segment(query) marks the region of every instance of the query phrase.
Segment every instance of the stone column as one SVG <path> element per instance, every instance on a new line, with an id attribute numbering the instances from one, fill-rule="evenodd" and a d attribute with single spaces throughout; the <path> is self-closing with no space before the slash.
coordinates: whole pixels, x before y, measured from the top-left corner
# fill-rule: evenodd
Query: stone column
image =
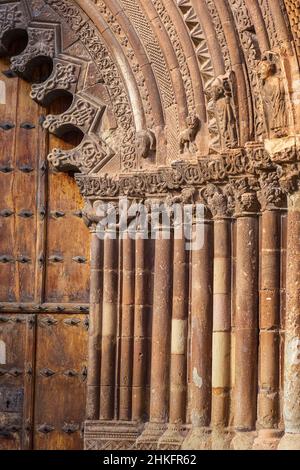
<path id="1" fill-rule="evenodd" d="M 114 232 L 107 229 L 104 236 L 103 274 L 103 297 L 102 340 L 101 351 L 102 349 L 101 378 L 100 411 L 100 420 L 110 420 L 114 419 L 115 378 L 116 362 L 116 343 L 117 325 L 118 303 L 118 240 L 114 238 Z"/>
<path id="2" fill-rule="evenodd" d="M 168 236 L 169 228 L 160 225 L 155 243 L 154 278 L 153 307 L 152 332 L 151 365 L 150 404 L 150 421 L 146 426 L 145 430 L 137 441 L 137 447 L 145 449 L 152 449 L 157 447 L 159 439 L 165 430 L 168 419 L 169 393 L 169 375 L 170 353 L 171 310 L 172 266 L 171 262 L 172 246 L 172 240 Z"/>
<path id="3" fill-rule="evenodd" d="M 284 372 L 284 414 L 285 434 L 281 440 L 278 448 L 281 450 L 289 449 L 300 450 L 300 287 L 300 191 L 288 197 L 288 216 L 287 239 L 287 270 L 286 279 L 287 297 L 285 343 Z"/>
<path id="4" fill-rule="evenodd" d="M 134 316 L 134 269 L 135 265 L 134 256 L 134 240 L 129 236 L 128 232 L 125 232 L 121 241 L 122 245 L 122 295 L 121 318 L 121 331 L 120 354 L 120 368 L 119 401 L 119 420 L 130 420 L 132 408 L 132 387 L 133 365 L 133 350 Z"/>
<path id="5" fill-rule="evenodd" d="M 100 374 L 101 352 L 102 311 L 102 265 L 103 261 L 102 254 L 102 240 L 98 237 L 95 226 L 93 226 L 91 235 L 90 262 L 91 266 L 90 277 L 90 300 L 89 323 L 88 350 L 88 367 L 87 388 L 86 411 L 86 420 L 95 420 L 99 419 L 100 391 Z"/>
<path id="6" fill-rule="evenodd" d="M 183 223 L 176 223 L 174 227 L 173 269 L 172 321 L 171 332 L 171 354 L 170 377 L 169 419 L 168 428 L 160 440 L 159 447 L 169 449 L 180 449 L 185 436 L 184 434 L 185 430 L 183 426 L 186 422 L 187 377 L 187 348 L 188 294 L 188 270 L 189 252 L 186 248 L 186 241 L 184 236 Z"/>
<path id="7" fill-rule="evenodd" d="M 213 218 L 213 239 L 211 242 L 214 248 L 213 257 L 213 322 L 212 345 L 212 406 L 211 415 L 212 437 L 212 449 L 218 449 L 229 448 L 230 440 L 228 433 L 225 433 L 225 428 L 228 424 L 229 419 L 231 364 L 231 283 L 231 212 L 228 206 L 228 199 L 226 193 L 226 189 L 212 184 L 208 184 L 201 193 L 202 197 L 209 208 Z"/>
<path id="8" fill-rule="evenodd" d="M 146 245 L 152 241 L 144 239 L 144 231 L 137 231 L 135 243 L 135 295 L 134 318 L 134 335 L 133 358 L 132 402 L 132 420 L 139 422 L 144 421 L 146 410 L 146 387 L 147 365 L 148 346 L 149 340 L 148 336 L 149 332 L 148 326 L 150 321 L 149 314 L 151 313 L 147 304 L 147 292 L 150 288 L 149 285 L 150 281 L 148 272 L 150 261 L 146 259 L 145 251 Z"/>
<path id="9" fill-rule="evenodd" d="M 209 428 L 211 417 L 211 385 L 212 363 L 212 289 L 213 281 L 212 277 L 213 261 L 213 255 L 212 251 L 213 243 L 212 221 L 207 219 L 195 220 L 194 229 L 202 231 L 203 235 L 203 246 L 192 249 L 191 258 L 191 313 L 190 336 L 189 395 L 189 415 L 192 428 L 184 442 L 182 448 L 195 450 L 198 449 L 208 449 L 211 445 L 211 439 Z"/>
<path id="10" fill-rule="evenodd" d="M 258 314 L 258 221 L 256 199 L 255 193 L 249 188 L 247 180 L 242 179 L 233 182 L 236 207 L 236 273 L 235 298 L 235 372 L 234 395 L 234 425 L 236 433 L 231 445 L 235 449 L 252 449 L 256 419 L 257 381 L 257 354 Z"/>
<path id="11" fill-rule="evenodd" d="M 259 375 L 258 414 L 257 425 L 259 429 L 258 437 L 254 443 L 254 449 L 276 449 L 279 441 L 280 435 L 278 430 L 279 396 L 279 339 L 280 317 L 280 281 L 281 217 L 280 210 L 273 207 L 268 206 L 263 208 L 261 219 L 261 244 L 260 267 L 260 297 L 259 320 L 260 333 L 259 334 Z"/>
<path id="12" fill-rule="evenodd" d="M 213 343 L 212 366 L 212 426 L 217 431 L 223 431 L 228 424 L 230 391 L 230 353 L 231 343 L 230 339 L 231 331 L 231 223 L 229 218 L 222 218 L 220 214 L 214 217 L 214 273 L 213 296 Z M 219 448 L 219 446 L 217 432 L 215 445 Z"/>

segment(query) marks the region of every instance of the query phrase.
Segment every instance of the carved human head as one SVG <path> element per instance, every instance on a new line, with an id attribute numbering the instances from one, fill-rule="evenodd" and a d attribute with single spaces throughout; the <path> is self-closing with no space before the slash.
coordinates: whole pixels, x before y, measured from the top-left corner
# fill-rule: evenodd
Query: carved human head
<path id="1" fill-rule="evenodd" d="M 266 80 L 269 77 L 276 74 L 277 68 L 276 69 L 276 64 L 267 59 L 259 62 L 258 67 L 258 73 L 260 77 L 262 80 Z"/>

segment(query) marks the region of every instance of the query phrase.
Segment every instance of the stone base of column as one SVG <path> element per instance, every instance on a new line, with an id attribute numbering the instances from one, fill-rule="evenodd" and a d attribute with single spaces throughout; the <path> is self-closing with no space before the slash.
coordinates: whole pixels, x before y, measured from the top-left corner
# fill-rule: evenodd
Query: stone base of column
<path id="1" fill-rule="evenodd" d="M 210 450 L 212 445 L 211 438 L 211 431 L 209 428 L 201 427 L 193 427 L 189 432 L 183 443 L 181 448 L 184 450 Z"/>
<path id="2" fill-rule="evenodd" d="M 231 442 L 230 448 L 233 450 L 252 450 L 254 441 L 257 436 L 257 432 L 251 431 L 237 431 L 239 432 L 235 432 L 235 434 Z"/>
<path id="3" fill-rule="evenodd" d="M 136 441 L 143 431 L 144 424 L 142 423 L 127 421 L 102 421 L 99 420 L 95 421 L 86 421 L 84 427 L 84 450 L 126 450 L 134 448 Z"/>
<path id="4" fill-rule="evenodd" d="M 280 441 L 278 446 L 278 450 L 300 450 L 300 433 L 295 433 L 297 434 L 291 433 L 285 433 L 281 440 Z"/>
<path id="5" fill-rule="evenodd" d="M 229 430 L 220 428 L 217 428 L 212 430 L 211 439 L 211 449 L 214 450 L 229 450 L 231 445 L 231 442 L 234 436 L 233 432 Z"/>
<path id="6" fill-rule="evenodd" d="M 165 432 L 167 428 L 167 424 L 163 423 L 152 423 L 150 422 L 146 424 L 143 432 L 138 438 L 134 447 L 141 450 L 157 450 L 159 441 L 162 436 Z"/>
<path id="7" fill-rule="evenodd" d="M 187 435 L 188 430 L 184 425 L 169 424 L 165 432 L 159 440 L 158 444 L 158 448 L 164 450 L 177 450 L 181 449 L 183 443 Z"/>
<path id="8" fill-rule="evenodd" d="M 258 436 L 255 438 L 253 446 L 253 450 L 276 450 L 277 448 L 283 433 L 277 429 L 263 429 L 258 432 Z"/>

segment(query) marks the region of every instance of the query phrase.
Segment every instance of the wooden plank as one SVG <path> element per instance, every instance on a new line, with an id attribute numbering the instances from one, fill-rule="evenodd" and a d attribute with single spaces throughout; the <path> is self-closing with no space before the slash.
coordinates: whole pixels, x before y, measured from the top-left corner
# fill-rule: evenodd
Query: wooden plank
<path id="1" fill-rule="evenodd" d="M 22 408 L 24 392 L 24 367 L 25 347 L 26 315 L 8 314 L 6 315 L 1 315 L 0 326 L 0 338 L 2 351 L 0 369 L 0 450 L 6 450 L 21 449 L 21 443 L 23 408 Z M 2 352 L 5 348 L 5 353 Z"/>
<path id="2" fill-rule="evenodd" d="M 48 203 L 47 258 L 45 288 L 45 302 L 88 302 L 89 282 L 89 233 L 83 222 L 78 215 L 78 211 L 83 205 L 83 200 L 75 183 L 73 177 L 67 174 L 59 173 L 50 168 L 48 183 Z M 71 143 L 65 142 L 55 136 L 51 135 L 49 139 L 49 151 L 56 147 L 68 149 L 77 145 L 76 137 Z M 50 113 L 57 114 L 64 110 L 65 103 L 61 100 L 52 105 Z M 62 262 L 54 262 L 48 259 L 54 256 L 62 257 Z M 87 263 L 79 263 L 73 260 L 78 257 L 85 258 Z M 54 215 L 58 212 L 59 216 Z"/>
<path id="3" fill-rule="evenodd" d="M 16 127 L 9 130 L 0 129 L 0 186 L 1 190 L 0 207 L 1 214 L 5 210 L 15 212 L 12 188 L 14 183 L 15 173 L 14 151 L 16 142 Z M 19 82 L 18 78 L 9 78 L 1 73 L 9 68 L 9 62 L 5 59 L 0 59 L 0 72 L 1 80 L 5 86 L 5 103 L 0 104 L 0 120 L 2 124 L 10 123 L 16 126 L 16 121 Z M 13 262 L 0 262 L 0 301 L 17 301 L 15 285 L 15 263 Z M 14 215 L 0 217 L 0 256 L 4 256 L 14 259 L 14 248 L 13 244 L 14 226 Z"/>
<path id="4" fill-rule="evenodd" d="M 23 412 L 22 435 L 22 450 L 31 450 L 33 447 L 33 434 L 34 412 L 35 381 L 34 379 L 35 375 L 36 351 L 36 334 L 37 314 L 26 315 L 26 329 L 25 352 L 25 362 L 24 385 L 24 401 Z"/>
<path id="5" fill-rule="evenodd" d="M 87 330 L 85 324 L 85 315 L 75 313 L 71 315 L 39 315 L 37 334 L 36 379 L 35 406 L 35 420 L 34 449 L 82 449 L 82 442 L 80 428 L 84 419 L 85 407 L 87 351 Z"/>

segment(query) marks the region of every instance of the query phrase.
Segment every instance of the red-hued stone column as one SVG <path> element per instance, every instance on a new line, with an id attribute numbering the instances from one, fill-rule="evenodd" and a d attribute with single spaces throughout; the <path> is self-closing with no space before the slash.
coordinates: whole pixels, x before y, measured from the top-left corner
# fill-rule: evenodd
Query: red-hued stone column
<path id="1" fill-rule="evenodd" d="M 259 324 L 260 331 L 259 336 L 259 384 L 257 425 L 259 429 L 258 437 L 254 443 L 254 449 L 276 449 L 279 441 L 280 435 L 278 430 L 279 408 L 279 338 L 280 316 L 280 263 L 281 215 L 280 211 L 275 208 L 272 210 L 263 210 L 261 218 L 261 243 L 260 266 L 260 291 Z"/>
<path id="2" fill-rule="evenodd" d="M 117 325 L 118 303 L 118 240 L 113 238 L 116 235 L 107 230 L 104 237 L 103 274 L 103 302 L 102 307 L 103 311 L 102 316 L 102 350 L 101 377 L 100 412 L 100 419 L 105 420 L 110 420 L 114 419 L 115 383 L 116 359 L 116 345 Z"/>
<path id="3" fill-rule="evenodd" d="M 178 223 L 174 227 L 173 269 L 172 321 L 171 332 L 171 354 L 170 377 L 169 414 L 169 423 L 168 428 L 160 440 L 159 446 L 165 448 L 180 449 L 182 443 L 184 439 L 184 430 L 182 426 L 186 421 L 187 389 L 187 360 L 188 302 L 189 298 L 188 293 L 188 265 L 190 252 L 186 248 L 186 242 L 182 223 Z"/>
<path id="4" fill-rule="evenodd" d="M 102 247 L 102 241 L 98 236 L 96 232 L 92 231 L 91 236 L 90 261 L 91 265 L 90 278 L 90 301 L 89 324 L 88 351 L 88 367 L 87 388 L 86 411 L 86 420 L 95 420 L 99 419 L 100 393 L 100 374 L 101 352 L 102 313 Z"/>
<path id="5" fill-rule="evenodd" d="M 252 448 L 254 437 L 253 429 L 255 429 L 256 417 L 257 387 L 257 360 L 258 312 L 258 217 L 256 213 L 245 212 L 254 197 L 252 193 L 243 192 L 238 207 L 236 226 L 236 278 L 235 291 L 235 371 L 234 394 L 234 425 L 236 433 L 231 445 L 235 449 L 243 449 Z"/>
<path id="6" fill-rule="evenodd" d="M 132 398 L 133 357 L 134 312 L 134 272 L 135 264 L 134 241 L 126 231 L 121 241 L 122 247 L 122 294 L 121 317 L 121 329 L 120 352 L 120 372 L 119 395 L 119 420 L 131 420 Z"/>
<path id="7" fill-rule="evenodd" d="M 213 229 L 211 220 L 204 219 L 195 221 L 194 229 L 202 231 L 203 241 L 203 245 L 192 250 L 191 257 L 191 312 L 190 335 L 189 396 L 189 416 L 192 428 L 183 444 L 183 449 L 201 449 L 210 447 L 210 433 L 208 428 L 210 424 L 211 416 L 211 387 L 212 365 L 212 297 L 213 279 L 212 275 L 213 269 Z"/>
<path id="8" fill-rule="evenodd" d="M 285 342 L 284 365 L 284 405 L 283 409 L 285 430 L 285 434 L 281 440 L 278 448 L 282 450 L 289 449 L 300 450 L 300 191 L 288 197 L 288 206 L 287 247 L 287 272 L 286 277 L 287 303 L 285 325 Z"/>
<path id="9" fill-rule="evenodd" d="M 152 448 L 158 445 L 158 441 L 165 430 L 168 419 L 169 393 L 170 351 L 171 311 L 172 275 L 172 241 L 168 235 L 169 229 L 161 226 L 158 232 L 155 242 L 154 277 L 153 306 L 152 333 L 151 364 L 150 401 L 150 421 L 147 425 L 143 433 L 138 440 L 137 446 L 144 448 Z"/>
<path id="10" fill-rule="evenodd" d="M 147 357 L 149 353 L 149 341 L 150 306 L 148 304 L 149 291 L 151 291 L 150 286 L 149 266 L 151 265 L 150 259 L 146 259 L 146 244 L 150 244 L 151 240 L 145 239 L 143 231 L 137 231 L 135 243 L 135 279 L 134 332 L 133 359 L 132 401 L 132 420 L 139 422 L 144 420 L 147 406 L 146 393 L 147 363 Z"/>

